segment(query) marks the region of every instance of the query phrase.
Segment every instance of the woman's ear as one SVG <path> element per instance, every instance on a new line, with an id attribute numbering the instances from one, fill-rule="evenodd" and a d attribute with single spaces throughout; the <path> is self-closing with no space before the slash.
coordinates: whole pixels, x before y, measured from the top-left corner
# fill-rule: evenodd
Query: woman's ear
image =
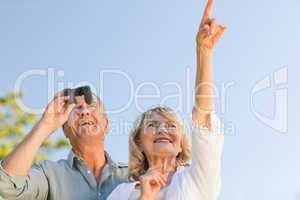
<path id="1" fill-rule="evenodd" d="M 144 149 L 141 144 L 137 144 L 138 146 L 138 147 L 144 156 L 146 156 L 144 150 Z"/>
<path id="2" fill-rule="evenodd" d="M 182 147 L 184 144 L 184 140 L 182 136 L 181 139 L 181 143 L 180 141 L 179 151 L 177 152 L 182 153 L 183 150 Z"/>
<path id="3" fill-rule="evenodd" d="M 182 149 L 180 147 L 180 151 L 179 149 L 177 156 L 175 157 L 178 158 L 182 153 Z"/>

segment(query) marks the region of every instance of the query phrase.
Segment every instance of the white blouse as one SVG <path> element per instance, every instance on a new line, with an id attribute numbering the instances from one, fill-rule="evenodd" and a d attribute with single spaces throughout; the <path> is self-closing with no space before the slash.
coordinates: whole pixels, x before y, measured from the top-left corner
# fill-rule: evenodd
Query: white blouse
<path id="1" fill-rule="evenodd" d="M 220 120 L 213 112 L 211 115 L 211 123 L 212 127 L 211 131 L 206 128 L 193 126 L 192 133 L 192 162 L 190 166 L 186 167 L 180 166 L 172 178 L 171 183 L 160 191 L 155 200 L 214 200 L 218 198 L 221 180 L 220 173 L 221 163 L 221 159 L 224 137 Z M 134 182 L 130 183 L 122 183 L 112 192 L 108 198 L 108 200 L 138 200 L 140 193 L 140 189 L 135 188 L 138 182 Z"/>

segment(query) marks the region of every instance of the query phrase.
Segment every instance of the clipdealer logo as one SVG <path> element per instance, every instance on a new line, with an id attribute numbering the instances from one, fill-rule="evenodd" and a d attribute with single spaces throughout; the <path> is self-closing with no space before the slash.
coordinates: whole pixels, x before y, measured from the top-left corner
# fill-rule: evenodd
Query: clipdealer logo
<path id="1" fill-rule="evenodd" d="M 288 67 L 283 67 L 276 70 L 262 79 L 256 82 L 254 86 L 251 91 L 250 106 L 251 110 L 256 118 L 262 123 L 266 125 L 276 131 L 283 134 L 288 132 Z M 256 95 L 269 91 L 273 92 L 273 100 L 271 99 L 267 102 L 273 103 L 273 110 L 271 114 L 267 116 L 258 110 L 255 106 L 255 99 Z"/>

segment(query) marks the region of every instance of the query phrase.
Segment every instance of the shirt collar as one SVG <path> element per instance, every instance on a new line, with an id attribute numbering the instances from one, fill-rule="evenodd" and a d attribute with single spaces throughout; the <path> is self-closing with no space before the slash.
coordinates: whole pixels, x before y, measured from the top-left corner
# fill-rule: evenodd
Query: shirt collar
<path id="1" fill-rule="evenodd" d="M 67 160 L 70 167 L 74 167 L 75 163 L 74 161 L 76 160 L 79 161 L 84 161 L 83 159 L 78 156 L 71 150 L 69 153 Z M 104 152 L 106 160 L 106 164 L 110 167 L 112 168 L 116 168 L 117 166 L 117 165 L 112 159 L 110 155 L 105 151 Z"/>

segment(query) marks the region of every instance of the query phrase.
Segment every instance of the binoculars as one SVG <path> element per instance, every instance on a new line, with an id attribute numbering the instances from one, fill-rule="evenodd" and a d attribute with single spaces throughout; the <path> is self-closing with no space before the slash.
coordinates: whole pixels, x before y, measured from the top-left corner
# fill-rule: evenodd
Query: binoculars
<path id="1" fill-rule="evenodd" d="M 69 104 L 76 103 L 77 103 L 75 97 L 78 96 L 84 96 L 85 101 L 87 104 L 91 104 L 92 102 L 92 94 L 91 90 L 89 86 L 81 86 L 83 87 L 78 87 L 74 89 L 72 89 L 68 88 L 64 89 L 64 96 L 68 96 L 70 97 L 68 101 Z"/>

